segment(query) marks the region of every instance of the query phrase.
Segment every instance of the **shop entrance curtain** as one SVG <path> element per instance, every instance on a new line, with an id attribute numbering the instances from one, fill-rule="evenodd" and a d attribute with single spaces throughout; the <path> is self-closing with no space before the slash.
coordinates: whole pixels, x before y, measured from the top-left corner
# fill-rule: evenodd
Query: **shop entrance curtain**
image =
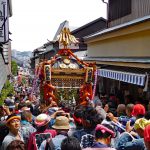
<path id="1" fill-rule="evenodd" d="M 145 85 L 146 78 L 146 74 L 139 74 L 126 72 L 113 70 L 103 69 L 98 69 L 98 76 L 104 77 L 112 79 L 121 81 L 129 83 L 138 85 L 143 86 Z"/>

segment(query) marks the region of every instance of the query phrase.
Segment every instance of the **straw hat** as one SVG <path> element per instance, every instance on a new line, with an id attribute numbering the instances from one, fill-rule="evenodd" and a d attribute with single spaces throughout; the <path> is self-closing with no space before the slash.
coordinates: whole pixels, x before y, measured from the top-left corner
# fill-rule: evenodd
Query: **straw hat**
<path id="1" fill-rule="evenodd" d="M 69 123 L 69 119 L 67 117 L 63 116 L 59 116 L 58 118 L 57 116 L 55 123 L 52 127 L 52 128 L 57 129 L 70 129 Z"/>
<path id="2" fill-rule="evenodd" d="M 49 123 L 51 118 L 50 117 L 49 115 L 45 114 L 41 114 L 37 116 L 34 122 L 37 127 L 45 126 L 45 125 Z"/>

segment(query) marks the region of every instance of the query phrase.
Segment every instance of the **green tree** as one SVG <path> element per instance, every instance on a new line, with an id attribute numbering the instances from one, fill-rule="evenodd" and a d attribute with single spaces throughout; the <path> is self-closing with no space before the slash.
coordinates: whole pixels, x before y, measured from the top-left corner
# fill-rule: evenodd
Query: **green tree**
<path id="1" fill-rule="evenodd" d="M 2 105 L 5 99 L 6 99 L 9 94 L 14 94 L 14 90 L 13 83 L 10 83 L 9 80 L 7 80 L 0 94 L 0 105 Z"/>
<path id="2" fill-rule="evenodd" d="M 11 70 L 12 74 L 16 76 L 18 71 L 18 66 L 16 62 L 15 61 L 11 61 Z"/>

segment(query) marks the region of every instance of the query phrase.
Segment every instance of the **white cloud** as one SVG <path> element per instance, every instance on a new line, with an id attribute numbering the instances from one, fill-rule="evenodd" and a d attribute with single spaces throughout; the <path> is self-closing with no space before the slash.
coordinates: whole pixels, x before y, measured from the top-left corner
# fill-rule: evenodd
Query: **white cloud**
<path id="1" fill-rule="evenodd" d="M 60 23 L 61 23 L 65 20 L 69 20 L 69 25 L 75 27 L 79 27 L 83 25 L 100 17 L 102 17 L 106 18 L 106 4 L 102 3 L 102 1 L 100 0 L 14 0 L 12 3 L 13 15 L 10 19 L 10 31 L 13 34 L 9 37 L 12 39 L 12 49 L 16 49 L 21 51 L 26 50 L 31 50 L 31 51 L 47 42 L 47 39 L 52 40 L 58 28 Z"/>

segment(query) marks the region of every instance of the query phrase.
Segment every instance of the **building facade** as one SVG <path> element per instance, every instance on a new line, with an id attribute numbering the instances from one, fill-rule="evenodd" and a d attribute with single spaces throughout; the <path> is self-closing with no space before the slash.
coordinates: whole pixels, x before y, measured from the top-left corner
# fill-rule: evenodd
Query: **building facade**
<path id="1" fill-rule="evenodd" d="M 9 31 L 9 17 L 13 16 L 12 15 L 12 5 L 11 0 L 0 0 L 0 92 L 3 87 L 7 79 L 7 76 L 11 74 L 11 43 L 9 37 L 10 32 Z"/>
<path id="2" fill-rule="evenodd" d="M 86 61 L 96 61 L 97 66 L 99 67 L 98 71 L 99 81 L 99 92 L 104 92 L 108 94 L 112 93 L 115 94 L 119 91 L 123 92 L 124 97 L 128 95 L 132 95 L 135 100 L 145 97 L 143 98 L 148 100 L 150 97 L 150 90 L 148 82 L 149 82 L 150 64 L 150 53 L 149 49 L 150 45 L 149 40 L 150 42 L 150 8 L 150 0 L 109 0 L 107 6 L 108 4 L 108 18 L 107 22 L 108 28 L 89 36 L 83 37 L 88 46 L 88 50 L 87 55 L 89 56 L 83 59 Z"/>

